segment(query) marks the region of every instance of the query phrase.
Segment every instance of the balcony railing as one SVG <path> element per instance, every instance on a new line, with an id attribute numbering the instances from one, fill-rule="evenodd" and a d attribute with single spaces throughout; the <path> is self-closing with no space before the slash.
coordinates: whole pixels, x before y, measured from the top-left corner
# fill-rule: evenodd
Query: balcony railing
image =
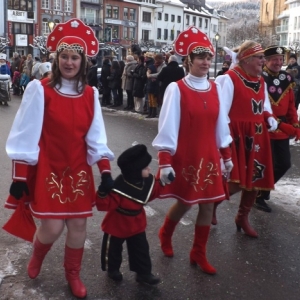
<path id="1" fill-rule="evenodd" d="M 82 2 L 86 2 L 96 4 L 102 4 L 103 1 L 101 0 L 82 0 Z"/>
<path id="2" fill-rule="evenodd" d="M 86 24 L 98 25 L 102 25 L 103 21 L 102 18 L 91 18 L 81 17 L 80 19 Z"/>
<path id="3" fill-rule="evenodd" d="M 276 26 L 276 33 L 284 32 L 288 32 L 288 25 L 283 25 L 279 26 Z"/>

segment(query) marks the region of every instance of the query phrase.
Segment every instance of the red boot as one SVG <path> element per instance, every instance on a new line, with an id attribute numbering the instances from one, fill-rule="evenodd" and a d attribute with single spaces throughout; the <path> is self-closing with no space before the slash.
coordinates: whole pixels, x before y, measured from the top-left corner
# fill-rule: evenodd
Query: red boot
<path id="1" fill-rule="evenodd" d="M 84 285 L 81 281 L 79 275 L 81 268 L 81 264 L 84 248 L 77 249 L 69 248 L 66 244 L 65 249 L 65 261 L 64 259 L 65 275 L 66 279 L 68 282 L 72 292 L 75 297 L 81 298 L 85 298 L 87 294 L 87 293 L 86 289 Z"/>
<path id="2" fill-rule="evenodd" d="M 33 247 L 34 247 L 31 259 L 30 260 L 27 268 L 28 276 L 32 279 L 34 279 L 39 275 L 43 260 L 53 244 L 43 244 L 39 241 L 37 237 L 36 238 L 33 245 Z"/>
<path id="3" fill-rule="evenodd" d="M 160 228 L 159 233 L 159 237 L 161 244 L 161 248 L 165 256 L 169 257 L 173 257 L 174 253 L 173 252 L 172 243 L 171 239 L 176 226 L 178 223 L 178 221 L 174 221 L 170 219 L 166 216 L 163 226 Z"/>
<path id="4" fill-rule="evenodd" d="M 255 191 L 243 191 L 242 193 L 241 200 L 237 216 L 236 215 L 235 221 L 237 228 L 238 231 L 241 231 L 241 227 L 243 229 L 246 235 L 257 238 L 258 236 L 257 232 L 253 229 L 249 223 L 248 218 L 249 213 L 256 199 L 257 192 Z"/>
<path id="5" fill-rule="evenodd" d="M 195 225 L 195 231 L 193 247 L 190 253 L 190 263 L 193 265 L 199 265 L 199 266 L 202 270 L 204 272 L 211 275 L 216 274 L 216 269 L 208 263 L 206 256 L 206 245 L 207 243 L 210 230 L 210 226 L 199 226 Z"/>
<path id="6" fill-rule="evenodd" d="M 214 202 L 213 215 L 211 223 L 213 225 L 217 225 L 216 210 L 218 206 L 218 205 L 222 203 L 222 201 L 218 201 L 220 202 Z"/>

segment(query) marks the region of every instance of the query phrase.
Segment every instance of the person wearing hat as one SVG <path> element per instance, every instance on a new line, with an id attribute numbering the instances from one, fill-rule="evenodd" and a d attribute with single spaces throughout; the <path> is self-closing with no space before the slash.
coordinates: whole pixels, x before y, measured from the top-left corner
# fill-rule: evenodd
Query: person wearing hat
<path id="1" fill-rule="evenodd" d="M 91 28 L 78 19 L 71 19 L 66 22 L 58 24 L 49 35 L 47 41 L 47 48 L 56 54 L 52 67 L 51 76 L 40 81 L 34 80 L 29 83 L 26 89 L 6 143 L 6 151 L 13 163 L 13 181 L 10 188 L 10 196 L 4 205 L 8 208 L 16 208 L 21 201 L 27 203 L 32 215 L 40 220 L 40 224 L 36 232 L 33 244 L 33 252 L 27 270 L 29 277 L 33 279 L 39 275 L 44 258 L 47 253 L 66 227 L 67 231 L 64 254 L 65 277 L 74 296 L 80 298 L 86 297 L 87 293 L 86 288 L 80 278 L 80 272 L 86 236 L 86 228 L 87 218 L 93 215 L 92 211 L 95 195 L 95 188 L 93 178 L 92 165 L 97 164 L 104 188 L 110 188 L 113 183 L 110 168 L 110 160 L 114 160 L 114 155 L 107 145 L 107 139 L 99 101 L 98 89 L 86 85 L 86 56 L 93 57 L 98 53 L 99 43 Z"/>
<path id="2" fill-rule="evenodd" d="M 298 108 L 300 101 L 300 67 L 297 62 L 297 57 L 295 54 L 291 54 L 289 57 L 289 63 L 286 69 L 286 71 L 292 75 L 295 82 L 294 88 L 295 104 L 296 110 L 298 110 Z"/>
<path id="3" fill-rule="evenodd" d="M 39 71 L 41 78 L 41 80 L 47 77 L 51 74 L 52 64 L 49 62 L 45 62 L 41 63 L 39 67 Z"/>
<path id="4" fill-rule="evenodd" d="M 269 131 L 276 131 L 278 124 L 276 118 L 273 114 L 267 90 L 267 87 L 261 74 L 264 63 L 264 50 L 261 45 L 254 41 L 246 41 L 237 49 L 236 61 L 236 65 L 225 74 L 217 77 L 215 81 L 221 84 L 224 104 L 230 120 L 230 124 L 231 134 L 234 141 L 231 146 L 232 152 L 233 168 L 230 174 L 228 186 L 231 195 L 241 191 L 241 198 L 238 213 L 235 219 L 236 227 L 239 232 L 242 228 L 246 235 L 257 238 L 258 234 L 250 225 L 248 217 L 257 196 L 258 190 L 274 190 L 273 169 L 269 139 Z M 216 216 L 214 211 L 214 223 L 216 223 Z"/>
<path id="5" fill-rule="evenodd" d="M 264 52 L 265 58 L 265 65 L 263 69 L 262 76 L 265 80 L 272 109 L 275 116 L 280 124 L 278 130 L 269 133 L 271 144 L 273 163 L 273 171 L 274 183 L 278 182 L 291 166 L 291 156 L 289 142 L 290 137 L 296 137 L 297 141 L 300 137 L 298 117 L 294 102 L 294 95 L 293 88 L 295 83 L 291 75 L 281 69 L 284 61 L 284 57 L 286 52 L 284 47 L 276 46 L 277 45 L 266 48 Z M 256 202 L 254 206 L 258 209 L 267 212 L 271 212 L 271 207 L 264 201 L 270 199 L 270 190 L 260 190 L 256 198 Z"/>
<path id="6" fill-rule="evenodd" d="M 226 199 L 223 183 L 223 178 L 220 163 L 220 148 L 225 164 L 225 173 L 230 172 L 232 165 L 230 149 L 231 138 L 228 124 L 229 120 L 224 107 L 220 87 L 213 82 L 207 80 L 207 73 L 210 67 L 214 53 L 214 48 L 207 36 L 194 26 L 190 26 L 188 29 L 179 34 L 174 44 L 174 51 L 180 56 L 188 56 L 190 71 L 188 75 L 179 81 L 170 83 L 166 89 L 159 118 L 158 133 L 151 145 L 158 151 L 159 170 L 157 175 L 166 186 L 160 194 L 160 198 L 168 198 L 173 197 L 178 201 L 171 207 L 159 232 L 159 236 L 163 253 L 168 257 L 173 257 L 172 236 L 177 224 L 187 211 L 194 205 L 198 205 L 198 212 L 194 226 L 194 240 L 190 256 L 190 263 L 199 266 L 206 274 L 215 274 L 216 270 L 206 259 L 206 247 L 209 235 L 214 202 Z M 176 178 L 170 185 L 169 172 Z"/>
<path id="7" fill-rule="evenodd" d="M 101 260 L 102 271 L 108 271 L 108 276 L 115 281 L 121 281 L 124 275 L 119 271 L 122 261 L 122 245 L 126 240 L 129 258 L 129 266 L 131 271 L 136 272 L 136 281 L 153 285 L 159 283 L 160 279 L 151 273 L 151 261 L 149 251 L 149 247 L 145 232 L 146 226 L 146 215 L 144 207 L 148 202 L 157 198 L 163 188 L 159 182 L 150 172 L 149 164 L 151 163 L 152 157 L 148 152 L 146 146 L 142 144 L 138 144 L 126 150 L 119 156 L 117 163 L 121 170 L 121 174 L 115 179 L 112 190 L 109 193 L 105 192 L 100 184 L 96 201 L 97 210 L 102 211 L 107 211 L 101 226 L 104 233 L 102 245 Z"/>

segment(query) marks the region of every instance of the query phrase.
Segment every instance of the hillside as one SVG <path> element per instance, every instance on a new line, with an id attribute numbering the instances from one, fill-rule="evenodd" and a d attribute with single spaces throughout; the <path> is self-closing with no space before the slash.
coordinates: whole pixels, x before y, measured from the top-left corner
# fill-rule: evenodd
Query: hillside
<path id="1" fill-rule="evenodd" d="M 226 1 L 217 2 L 210 0 L 211 1 L 206 1 L 207 4 L 219 10 L 223 10 L 225 12 L 225 16 L 229 18 L 230 20 L 229 24 L 234 23 L 242 19 L 247 20 L 258 20 L 259 16 L 260 4 L 260 0 L 245 0 L 225 2 Z"/>

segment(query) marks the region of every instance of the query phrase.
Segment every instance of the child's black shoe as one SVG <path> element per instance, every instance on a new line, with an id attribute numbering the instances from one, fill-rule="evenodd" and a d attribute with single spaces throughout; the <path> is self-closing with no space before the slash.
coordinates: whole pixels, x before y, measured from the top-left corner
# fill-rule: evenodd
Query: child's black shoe
<path id="1" fill-rule="evenodd" d="M 136 281 L 140 283 L 143 283 L 151 285 L 155 285 L 159 283 L 160 282 L 160 278 L 155 276 L 152 274 L 146 274 L 148 275 L 141 274 L 137 274 L 136 277 Z"/>
<path id="2" fill-rule="evenodd" d="M 108 271 L 108 277 L 115 281 L 122 281 L 123 277 L 122 273 L 117 270 L 118 271 Z"/>

